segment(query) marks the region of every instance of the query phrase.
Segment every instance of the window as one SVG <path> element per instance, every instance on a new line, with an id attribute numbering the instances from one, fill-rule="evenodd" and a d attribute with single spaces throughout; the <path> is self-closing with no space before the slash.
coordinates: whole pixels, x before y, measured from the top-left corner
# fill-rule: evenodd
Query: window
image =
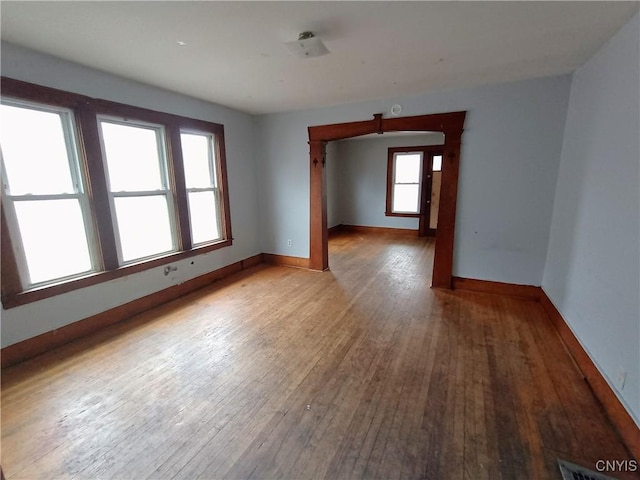
<path id="1" fill-rule="evenodd" d="M 99 117 L 102 152 L 105 161 L 115 234 L 117 240 L 118 256 L 121 264 L 142 259 L 163 253 L 175 251 L 177 242 L 171 213 L 173 209 L 172 195 L 169 188 L 167 158 L 164 147 L 165 137 L 162 125 L 149 125 Z"/>
<path id="2" fill-rule="evenodd" d="M 20 273 L 22 288 L 26 289 L 54 280 L 70 278 L 96 270 L 93 250 L 94 240 L 83 176 L 78 159 L 72 111 L 16 101 L 3 101 L 1 108 L 0 144 L 2 155 L 3 198 L 8 223 L 17 236 L 16 263 Z"/>
<path id="3" fill-rule="evenodd" d="M 393 147 L 388 149 L 387 177 L 386 216 L 414 217 L 419 218 L 421 222 L 428 217 L 427 212 L 432 192 L 432 175 L 434 171 L 442 171 L 442 146 Z"/>
<path id="4" fill-rule="evenodd" d="M 2 184 L 2 301 L 6 309 L 231 245 L 232 241 L 224 147 L 224 130 L 222 125 L 91 98 L 2 77 L 0 141 Z"/>
<path id="5" fill-rule="evenodd" d="M 442 170 L 442 154 L 437 154 L 439 155 L 433 155 L 432 158 L 432 170 L 433 172 L 437 172 Z"/>
<path id="6" fill-rule="evenodd" d="M 185 180 L 188 199 L 190 225 L 193 243 L 195 245 L 220 239 L 221 235 L 221 225 L 220 190 L 218 186 L 218 178 L 215 143 L 214 137 L 210 134 L 181 132 L 181 138 L 182 154 L 185 173 Z"/>
<path id="7" fill-rule="evenodd" d="M 422 167 L 422 152 L 394 152 L 392 158 L 392 177 L 391 208 L 390 213 L 397 214 L 418 214 L 420 210 L 420 202 Z"/>

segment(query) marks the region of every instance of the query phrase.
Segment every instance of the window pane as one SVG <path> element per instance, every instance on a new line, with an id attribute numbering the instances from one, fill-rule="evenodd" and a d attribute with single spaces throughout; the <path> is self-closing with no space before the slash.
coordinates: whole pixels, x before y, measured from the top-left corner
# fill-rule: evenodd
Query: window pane
<path id="1" fill-rule="evenodd" d="M 395 161 L 395 183 L 419 183 L 420 179 L 421 153 L 413 153 L 411 154 L 396 154 Z"/>
<path id="2" fill-rule="evenodd" d="M 393 212 L 415 213 L 419 212 L 418 206 L 419 202 L 419 185 L 394 185 L 393 200 Z"/>
<path id="3" fill-rule="evenodd" d="M 186 184 L 187 188 L 204 188 L 214 186 L 211 174 L 211 163 L 210 159 L 211 137 L 207 135 L 189 134 L 181 133 L 182 150 Z"/>
<path id="4" fill-rule="evenodd" d="M 37 283 L 90 271 L 92 268 L 88 244 L 79 201 L 75 199 L 64 199 L 62 200 L 25 201 L 18 201 L 14 204 L 17 218 L 26 258 L 27 266 L 31 279 L 31 283 Z"/>
<path id="5" fill-rule="evenodd" d="M 114 200 L 123 260 L 125 262 L 174 250 L 167 201 L 165 195 L 144 197 L 116 197 Z"/>
<path id="6" fill-rule="evenodd" d="M 435 155 L 437 156 L 433 156 L 433 171 L 441 171 L 442 167 L 442 155 Z"/>
<path id="7" fill-rule="evenodd" d="M 1 114 L 0 143 L 11 195 L 71 193 L 75 192 L 69 165 L 70 152 L 68 152 L 65 139 L 62 114 L 6 105 L 2 105 Z"/>
<path id="8" fill-rule="evenodd" d="M 125 125 L 101 121 L 100 123 L 108 168 L 110 190 L 114 192 L 123 191 L 146 191 L 164 189 L 164 184 L 161 171 L 158 144 L 158 130 L 137 126 Z"/>
<path id="9" fill-rule="evenodd" d="M 192 240 L 194 244 L 220 239 L 221 236 L 218 227 L 215 196 L 213 191 L 206 191 L 204 192 L 190 192 L 188 196 L 189 200 L 189 211 L 191 224 Z"/>

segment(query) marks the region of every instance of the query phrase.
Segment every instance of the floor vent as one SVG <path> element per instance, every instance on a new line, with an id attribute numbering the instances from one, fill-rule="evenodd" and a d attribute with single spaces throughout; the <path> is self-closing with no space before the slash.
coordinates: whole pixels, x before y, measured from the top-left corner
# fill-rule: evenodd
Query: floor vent
<path id="1" fill-rule="evenodd" d="M 615 478 L 598 473 L 578 465 L 563 460 L 557 459 L 563 480 L 617 480 Z"/>

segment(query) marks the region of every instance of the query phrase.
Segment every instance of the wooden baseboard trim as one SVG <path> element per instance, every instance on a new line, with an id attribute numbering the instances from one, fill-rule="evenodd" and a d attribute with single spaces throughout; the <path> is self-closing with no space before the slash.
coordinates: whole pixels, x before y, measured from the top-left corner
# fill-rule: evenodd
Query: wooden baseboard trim
<path id="1" fill-rule="evenodd" d="M 609 418 L 618 431 L 630 452 L 636 459 L 640 459 L 640 429 L 591 359 L 558 310 L 542 288 L 541 290 L 540 303 L 556 328 L 561 338 L 596 396 L 604 408 Z"/>
<path id="2" fill-rule="evenodd" d="M 540 298 L 541 291 L 540 287 L 525 285 L 520 285 L 498 282 L 458 277 L 452 277 L 452 289 L 482 293 L 496 294 L 538 301 Z"/>
<path id="3" fill-rule="evenodd" d="M 263 262 L 262 254 L 258 254 L 214 271 L 187 281 L 181 284 L 170 287 L 84 319 L 3 348 L 0 352 L 0 365 L 4 368 L 36 356 L 74 340 L 91 334 L 98 330 L 127 319 L 133 316 L 192 292 L 247 268 L 254 266 Z"/>
<path id="4" fill-rule="evenodd" d="M 338 228 L 338 231 L 352 232 L 357 233 L 371 233 L 378 234 L 399 235 L 418 236 L 418 230 L 397 228 L 385 227 L 366 226 L 352 225 L 340 225 L 332 228 Z"/>
<path id="5" fill-rule="evenodd" d="M 298 257 L 263 253 L 263 259 L 264 263 L 273 265 L 286 266 L 309 269 L 309 258 Z"/>

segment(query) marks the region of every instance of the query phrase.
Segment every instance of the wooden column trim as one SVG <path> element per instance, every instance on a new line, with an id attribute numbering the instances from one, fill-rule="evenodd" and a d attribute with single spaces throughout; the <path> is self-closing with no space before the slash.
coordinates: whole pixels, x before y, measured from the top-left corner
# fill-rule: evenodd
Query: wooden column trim
<path id="1" fill-rule="evenodd" d="M 442 175 L 436 236 L 432 282 L 432 287 L 451 289 L 454 248 L 455 226 L 457 199 L 457 191 L 459 175 L 459 165 L 462 130 L 446 132 L 442 166 Z"/>
<path id="2" fill-rule="evenodd" d="M 323 271 L 329 269 L 328 258 L 327 203 L 326 182 L 326 141 L 309 141 L 310 151 L 310 214 L 310 250 L 309 269 Z"/>
<path id="3" fill-rule="evenodd" d="M 311 163 L 318 152 L 313 148 L 314 142 L 325 142 L 344 139 L 374 133 L 381 133 L 397 131 L 419 131 L 442 132 L 445 136 L 441 192 L 432 283 L 432 287 L 451 289 L 456 208 L 461 142 L 466 111 L 448 113 L 384 119 L 375 114 L 373 120 L 308 127 L 309 143 L 312 147 L 310 153 Z M 324 177 L 311 169 L 310 202 L 310 268 L 318 270 L 328 269 L 328 251 L 326 227 L 326 189 Z"/>

